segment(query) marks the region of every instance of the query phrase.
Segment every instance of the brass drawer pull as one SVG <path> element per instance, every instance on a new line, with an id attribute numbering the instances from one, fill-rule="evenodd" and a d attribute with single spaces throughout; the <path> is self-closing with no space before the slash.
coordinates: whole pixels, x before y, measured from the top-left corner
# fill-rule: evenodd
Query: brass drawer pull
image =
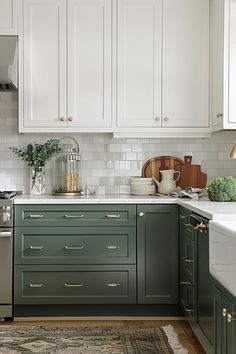
<path id="1" fill-rule="evenodd" d="M 183 306 L 185 311 L 189 313 L 192 313 L 194 310 L 190 308 L 186 308 L 190 305 L 185 305 Z"/>
<path id="2" fill-rule="evenodd" d="M 222 311 L 222 316 L 225 317 L 226 317 L 227 313 L 227 309 L 225 308 L 223 308 Z"/>
<path id="3" fill-rule="evenodd" d="M 110 250 L 115 250 L 120 249 L 120 246 L 118 245 L 108 245 L 104 247 L 105 249 Z"/>
<path id="4" fill-rule="evenodd" d="M 67 218 L 82 218 L 85 216 L 83 214 L 79 215 L 71 215 L 65 214 L 64 217 Z"/>
<path id="5" fill-rule="evenodd" d="M 115 283 L 106 283 L 105 285 L 110 288 L 118 287 L 121 285 L 117 282 L 113 282 Z"/>
<path id="6" fill-rule="evenodd" d="M 80 287 L 84 286 L 84 283 L 75 284 L 71 284 L 65 283 L 64 286 L 67 287 L 71 288 Z"/>
<path id="7" fill-rule="evenodd" d="M 236 317 L 235 317 L 231 314 L 227 314 L 227 322 L 230 323 L 233 321 L 236 321 Z"/>
<path id="8" fill-rule="evenodd" d="M 181 285 L 188 285 L 192 284 L 188 281 L 181 281 L 181 283 L 180 281 Z"/>
<path id="9" fill-rule="evenodd" d="M 190 258 L 186 258 L 183 260 L 187 263 L 194 263 L 194 260 Z"/>
<path id="10" fill-rule="evenodd" d="M 30 213 L 29 218 L 42 218 L 45 216 L 42 214 L 31 214 Z"/>
<path id="11" fill-rule="evenodd" d="M 65 246 L 64 249 L 69 250 L 80 250 L 84 249 L 85 246 L 81 245 L 82 246 Z"/>
<path id="12" fill-rule="evenodd" d="M 42 288 L 43 287 L 43 283 L 32 283 L 28 285 L 30 286 L 28 287 L 33 288 Z"/>
<path id="13" fill-rule="evenodd" d="M 110 214 L 106 215 L 106 218 L 118 218 L 122 217 L 118 214 Z"/>
<path id="14" fill-rule="evenodd" d="M 32 250 L 41 250 L 45 247 L 41 246 L 30 246 L 28 247 Z"/>

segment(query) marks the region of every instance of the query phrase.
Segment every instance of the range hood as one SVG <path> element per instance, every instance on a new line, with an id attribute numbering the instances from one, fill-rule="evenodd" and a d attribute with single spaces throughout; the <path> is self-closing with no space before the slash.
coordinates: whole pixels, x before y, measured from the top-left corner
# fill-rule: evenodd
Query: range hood
<path id="1" fill-rule="evenodd" d="M 0 36 L 0 91 L 10 91 L 14 90 L 14 92 L 17 88 L 17 81 L 18 76 L 17 69 L 17 37 L 15 36 Z"/>

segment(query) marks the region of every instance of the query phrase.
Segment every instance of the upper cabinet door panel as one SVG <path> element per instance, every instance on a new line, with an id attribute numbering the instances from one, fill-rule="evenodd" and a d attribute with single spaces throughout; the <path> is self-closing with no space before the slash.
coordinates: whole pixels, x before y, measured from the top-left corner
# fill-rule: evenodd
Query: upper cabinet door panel
<path id="1" fill-rule="evenodd" d="M 0 0 L 0 35 L 17 35 L 18 33 L 18 6 L 19 0 Z"/>
<path id="2" fill-rule="evenodd" d="M 90 127 L 96 126 L 103 127 L 107 127 L 111 126 L 111 10 L 111 0 L 70 0 L 68 3 L 68 108 L 69 126 Z"/>
<path id="3" fill-rule="evenodd" d="M 117 127 L 153 127 L 160 126 L 161 106 L 161 29 L 162 27 L 161 0 L 118 0 L 117 3 Z"/>
<path id="4" fill-rule="evenodd" d="M 229 64 L 228 62 L 229 68 L 229 79 L 228 86 L 229 90 L 228 105 L 228 122 L 229 124 L 236 123 L 236 105 L 235 101 L 236 95 L 236 0 L 230 0 L 229 3 L 229 44 L 228 42 L 229 48 Z"/>
<path id="5" fill-rule="evenodd" d="M 164 0 L 163 3 L 163 112 L 163 125 L 169 127 L 207 127 L 209 124 L 208 100 L 209 90 L 209 0 L 180 0 L 176 1 L 170 0 Z"/>
<path id="6" fill-rule="evenodd" d="M 63 0 L 24 0 L 23 5 L 23 10 L 24 20 L 23 25 L 24 47 L 23 69 L 24 89 L 24 126 L 28 127 L 32 126 L 37 127 L 50 127 L 66 124 L 60 121 L 60 118 L 66 117 L 66 25 L 66 2 Z"/>

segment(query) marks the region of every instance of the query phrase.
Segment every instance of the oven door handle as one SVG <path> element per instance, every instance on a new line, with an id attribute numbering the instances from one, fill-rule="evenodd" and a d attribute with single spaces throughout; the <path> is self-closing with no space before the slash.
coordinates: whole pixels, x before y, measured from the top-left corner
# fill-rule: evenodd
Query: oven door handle
<path id="1" fill-rule="evenodd" d="M 12 237 L 12 231 L 10 230 L 8 231 L 0 231 L 0 238 L 8 238 Z"/>

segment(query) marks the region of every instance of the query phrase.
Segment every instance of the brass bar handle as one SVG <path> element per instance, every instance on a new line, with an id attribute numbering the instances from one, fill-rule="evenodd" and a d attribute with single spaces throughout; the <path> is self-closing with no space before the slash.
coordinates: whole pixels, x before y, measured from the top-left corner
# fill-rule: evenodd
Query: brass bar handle
<path id="1" fill-rule="evenodd" d="M 44 248 L 41 244 L 40 246 L 30 246 L 28 247 L 32 250 L 42 250 Z"/>
<path id="2" fill-rule="evenodd" d="M 119 218 L 122 217 L 118 214 L 108 214 L 104 217 L 109 218 Z"/>
<path id="3" fill-rule="evenodd" d="M 65 283 L 64 286 L 70 288 L 83 287 L 84 285 L 84 283 L 74 284 Z"/>
<path id="4" fill-rule="evenodd" d="M 193 228 L 198 231 L 199 229 L 200 232 L 204 230 L 207 230 L 208 228 L 206 224 L 205 226 L 205 224 L 201 222 L 200 224 L 199 224 L 195 227 Z"/>
<path id="5" fill-rule="evenodd" d="M 186 258 L 183 260 L 187 263 L 194 263 L 194 260 L 190 258 Z"/>
<path id="6" fill-rule="evenodd" d="M 116 282 L 112 282 L 114 283 L 108 283 L 104 284 L 108 287 L 111 288 L 119 287 L 120 285 L 120 283 Z"/>
<path id="7" fill-rule="evenodd" d="M 229 324 L 233 321 L 236 321 L 236 317 L 231 314 L 227 314 L 227 321 Z"/>
<path id="8" fill-rule="evenodd" d="M 29 218 L 42 218 L 45 216 L 42 214 L 31 214 L 30 213 Z"/>
<path id="9" fill-rule="evenodd" d="M 84 249 L 85 246 L 83 245 L 79 246 L 65 246 L 64 249 L 69 250 L 80 250 Z"/>
<path id="10" fill-rule="evenodd" d="M 31 288 L 42 288 L 43 287 L 43 283 L 30 283 L 29 286 Z"/>
<path id="11" fill-rule="evenodd" d="M 77 215 L 71 215 L 65 214 L 64 217 L 67 218 L 82 218 L 85 216 L 83 214 Z"/>
<path id="12" fill-rule="evenodd" d="M 189 285 L 192 284 L 188 281 L 181 281 L 180 284 L 183 285 Z"/>
<path id="13" fill-rule="evenodd" d="M 192 313 L 194 310 L 190 308 L 188 308 L 186 307 L 190 305 L 185 305 L 183 306 L 185 311 L 189 313 Z"/>
<path id="14" fill-rule="evenodd" d="M 110 250 L 115 250 L 120 249 L 120 246 L 118 245 L 108 245 L 104 247 L 105 249 Z"/>
<path id="15" fill-rule="evenodd" d="M 222 316 L 225 317 L 227 316 L 227 310 L 228 309 L 224 308 L 222 310 Z"/>

